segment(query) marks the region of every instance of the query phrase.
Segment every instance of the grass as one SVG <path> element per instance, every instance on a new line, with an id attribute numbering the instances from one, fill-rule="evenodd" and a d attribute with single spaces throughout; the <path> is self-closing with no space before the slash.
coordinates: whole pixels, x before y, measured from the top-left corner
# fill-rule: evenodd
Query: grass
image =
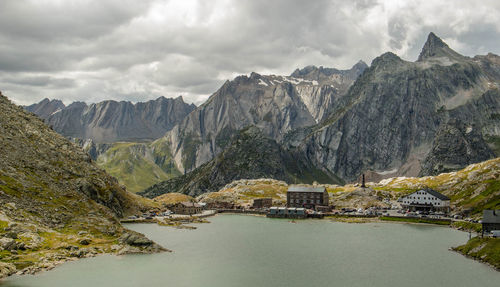
<path id="1" fill-rule="evenodd" d="M 450 222 L 445 220 L 438 220 L 422 218 L 418 218 L 410 217 L 406 218 L 394 217 L 388 217 L 382 216 L 384 217 L 380 217 L 380 220 L 387 221 L 403 222 L 416 223 L 435 224 L 440 225 L 450 225 Z"/>
<path id="2" fill-rule="evenodd" d="M 455 222 L 451 223 L 452 227 L 466 231 L 472 231 L 478 233 L 480 233 L 482 230 L 482 225 L 479 223 L 475 223 L 463 221 L 457 221 Z"/>
<path id="3" fill-rule="evenodd" d="M 155 203 L 156 202 L 161 203 L 166 205 L 170 205 L 175 204 L 181 202 L 192 201 L 195 199 L 192 197 L 184 194 L 178 193 L 167 193 L 154 198 Z"/>
<path id="4" fill-rule="evenodd" d="M 161 166 L 155 163 L 154 158 L 163 155 L 166 151 L 155 149 L 155 145 L 151 147 L 147 144 L 143 143 L 117 143 L 97 159 L 97 164 L 104 169 L 110 174 L 118 179 L 121 184 L 125 185 L 128 191 L 135 193 L 143 190 L 152 185 L 179 175 L 180 174 L 174 165 L 165 170 L 161 167 L 169 165 L 163 162 Z M 172 160 L 170 156 L 165 155 L 166 161 Z"/>
<path id="5" fill-rule="evenodd" d="M 1 221 L 0 219 L 0 233 L 3 233 L 8 226 L 8 222 L 4 221 Z"/>
<path id="6" fill-rule="evenodd" d="M 465 245 L 463 245 L 453 248 L 454 250 L 459 252 L 463 254 L 484 262 L 488 263 L 493 266 L 498 270 L 500 270 L 500 238 L 486 238 L 474 237 L 468 241 Z"/>

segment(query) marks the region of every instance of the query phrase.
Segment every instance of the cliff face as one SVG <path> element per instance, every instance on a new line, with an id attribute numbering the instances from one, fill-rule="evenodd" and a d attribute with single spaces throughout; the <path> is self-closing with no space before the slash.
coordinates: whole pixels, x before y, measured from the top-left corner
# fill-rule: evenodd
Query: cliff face
<path id="1" fill-rule="evenodd" d="M 133 104 L 129 102 L 104 101 L 99 103 L 88 105 L 82 102 L 76 102 L 64 107 L 60 101 L 48 102 L 44 100 L 37 104 L 25 108 L 36 114 L 45 120 L 54 130 L 67 137 L 83 139 L 91 139 L 97 143 L 109 143 L 119 141 L 137 141 L 157 139 L 162 136 L 195 108 L 193 104 L 186 104 L 181 97 L 174 99 L 161 97 L 157 99 L 142 103 Z M 58 102 L 57 109 L 50 109 L 46 106 L 57 106 L 54 102 Z"/>
<path id="2" fill-rule="evenodd" d="M 206 103 L 196 109 L 179 124 L 165 135 L 166 140 L 171 143 L 171 151 L 180 170 L 190 171 L 212 159 L 224 149 L 232 136 L 239 130 L 252 124 L 262 130 L 265 135 L 279 142 L 284 138 L 285 134 L 296 129 L 313 125 L 321 121 L 336 104 L 356 78 L 365 68 L 367 64 L 360 62 L 350 70 L 344 71 L 311 67 L 296 71 L 290 77 L 276 76 L 264 76 L 254 73 L 249 76 L 240 76 L 231 81 L 226 82 L 217 92 L 212 95 Z"/>
<path id="3" fill-rule="evenodd" d="M 315 181 L 323 183 L 340 183 L 339 179 L 312 166 L 300 155 L 283 148 L 275 141 L 263 135 L 257 127 L 249 127 L 242 130 L 232 138 L 226 149 L 213 159 L 187 174 L 176 178 L 153 185 L 139 194 L 147 197 L 153 198 L 165 193 L 177 192 L 195 196 L 208 192 L 215 192 L 234 180 L 260 178 L 267 178 L 284 180 L 290 182 L 302 182 L 311 183 Z"/>
<path id="4" fill-rule="evenodd" d="M 408 62 L 391 53 L 387 53 L 373 60 L 372 64 L 353 85 L 342 101 L 326 120 L 312 128 L 312 133 L 304 133 L 302 142 L 295 140 L 295 145 L 304 152 L 309 160 L 318 166 L 335 173 L 342 178 L 349 181 L 355 179 L 363 172 L 370 170 L 393 176 L 398 175 L 413 176 L 430 173 L 429 165 L 435 165 L 442 161 L 461 162 L 454 168 L 461 168 L 468 164 L 494 157 L 490 147 L 481 143 L 487 138 L 498 138 L 500 123 L 498 115 L 500 108 L 498 88 L 500 82 L 498 57 L 491 55 L 485 57 L 467 58 L 453 51 L 435 35 L 431 34 L 417 62 Z M 468 153 L 466 158 L 459 161 L 450 158 L 463 156 L 458 152 L 454 153 L 449 150 L 463 151 L 463 142 L 452 140 L 444 142 L 437 135 L 438 130 L 455 119 L 460 119 L 466 126 L 474 126 L 474 136 L 478 138 L 475 144 L 465 145 L 475 150 Z M 426 157 L 430 150 L 436 145 L 440 147 L 433 150 L 438 153 L 449 153 L 448 158 L 432 156 Z"/>
<path id="5" fill-rule="evenodd" d="M 0 160 L 0 258 L 4 262 L 9 262 L 10 266 L 0 266 L 0 275 L 8 275 L 20 268 L 29 273 L 45 268 L 53 267 L 52 261 L 62 262 L 72 257 L 83 257 L 104 252 L 112 252 L 111 245 L 118 243 L 114 251 L 125 250 L 130 242 L 120 241 L 120 236 L 132 234 L 122 227 L 117 218 L 150 208 L 153 204 L 135 195 L 128 193 L 115 179 L 93 164 L 87 154 L 78 147 L 46 126 L 41 119 L 10 103 L 8 99 L 0 94 Z M 145 244 L 133 250 L 138 252 L 162 249 L 141 235 L 135 235 L 137 240 L 141 239 Z"/>
<path id="6" fill-rule="evenodd" d="M 470 163 L 483 161 L 495 157 L 495 154 L 492 152 L 483 138 L 480 130 L 473 126 L 468 126 L 462 122 L 457 120 L 452 120 L 440 126 L 433 141 L 431 149 L 429 153 L 423 162 L 421 174 L 426 175 L 436 175 L 440 173 L 454 171 L 466 166 Z"/>

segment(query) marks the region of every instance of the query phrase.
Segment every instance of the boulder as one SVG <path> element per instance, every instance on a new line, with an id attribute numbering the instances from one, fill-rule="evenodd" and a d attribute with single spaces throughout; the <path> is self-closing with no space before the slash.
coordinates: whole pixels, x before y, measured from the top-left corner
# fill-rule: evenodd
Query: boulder
<path id="1" fill-rule="evenodd" d="M 14 264 L 2 262 L 0 262 L 0 278 L 3 278 L 13 274 L 16 272 L 16 268 Z"/>
<path id="2" fill-rule="evenodd" d="M 150 246 L 154 244 L 154 242 L 147 238 L 143 235 L 139 233 L 133 232 L 127 231 L 129 232 L 125 232 L 120 238 L 119 241 L 128 245 L 135 246 Z"/>
<path id="3" fill-rule="evenodd" d="M 16 241 L 14 239 L 6 237 L 2 237 L 1 239 L 0 237 L 0 246 L 5 250 L 10 250 L 15 249 L 16 243 Z"/>
<path id="4" fill-rule="evenodd" d="M 91 242 L 91 240 L 87 238 L 83 238 L 85 239 L 81 239 L 79 242 L 79 244 L 84 245 L 89 245 Z"/>

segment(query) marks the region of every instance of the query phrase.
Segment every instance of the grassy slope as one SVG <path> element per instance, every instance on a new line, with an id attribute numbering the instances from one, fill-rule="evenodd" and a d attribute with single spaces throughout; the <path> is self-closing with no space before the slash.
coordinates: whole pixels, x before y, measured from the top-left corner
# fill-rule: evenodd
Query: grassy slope
<path id="1" fill-rule="evenodd" d="M 286 193 L 288 185 L 285 182 L 271 179 L 258 179 L 254 180 L 238 180 L 233 182 L 217 192 L 206 193 L 196 198 L 207 203 L 214 202 L 227 202 L 236 203 L 242 205 L 250 205 L 253 203 L 253 199 L 258 198 L 272 198 L 275 205 L 286 204 Z"/>
<path id="2" fill-rule="evenodd" d="M 175 204 L 181 202 L 189 202 L 194 200 L 194 198 L 190 196 L 184 194 L 178 193 L 168 193 L 161 195 L 153 199 L 155 202 L 167 205 L 170 205 Z"/>
<path id="3" fill-rule="evenodd" d="M 98 157 L 97 164 L 104 169 L 110 174 L 118 179 L 120 183 L 127 187 L 127 190 L 134 193 L 138 192 L 154 184 L 181 175 L 174 165 L 170 168 L 171 157 L 167 149 L 161 149 L 162 145 L 158 142 L 148 143 L 130 143 L 122 142 L 115 144 L 103 154 Z M 157 164 L 155 161 L 156 158 L 162 158 L 161 163 Z"/>
<path id="4" fill-rule="evenodd" d="M 419 178 L 395 178 L 382 181 L 378 184 L 371 184 L 375 190 L 386 191 L 391 191 L 403 194 L 411 193 L 421 187 L 427 186 L 441 192 L 451 198 L 451 203 L 459 210 L 468 210 L 473 214 L 480 214 L 483 209 L 500 209 L 500 158 L 496 158 L 491 160 L 476 164 L 471 165 L 459 171 L 450 173 L 445 173 L 435 176 L 431 176 Z"/>
<path id="5" fill-rule="evenodd" d="M 483 238 L 475 237 L 470 240 L 464 245 L 456 247 L 453 249 L 465 255 L 487 263 L 493 266 L 498 270 L 500 270 L 500 238 Z"/>

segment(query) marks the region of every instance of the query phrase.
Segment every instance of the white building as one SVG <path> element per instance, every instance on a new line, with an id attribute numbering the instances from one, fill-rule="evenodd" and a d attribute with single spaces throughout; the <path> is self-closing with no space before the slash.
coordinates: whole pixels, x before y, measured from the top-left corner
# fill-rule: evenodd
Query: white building
<path id="1" fill-rule="evenodd" d="M 429 188 L 425 188 L 417 191 L 405 196 L 401 197 L 398 201 L 404 209 L 405 208 L 409 209 L 412 211 L 420 210 L 427 211 L 431 211 L 429 210 L 448 212 L 450 211 L 450 198 L 436 191 Z"/>

